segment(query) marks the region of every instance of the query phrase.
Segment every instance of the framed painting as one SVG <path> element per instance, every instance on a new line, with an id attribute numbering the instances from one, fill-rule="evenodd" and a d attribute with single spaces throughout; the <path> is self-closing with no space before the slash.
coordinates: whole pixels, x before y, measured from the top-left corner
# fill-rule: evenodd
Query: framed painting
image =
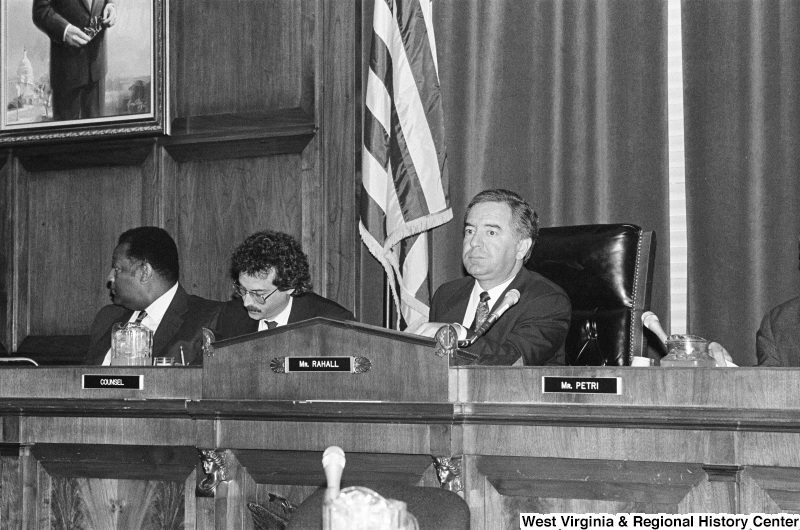
<path id="1" fill-rule="evenodd" d="M 1 91 L 0 144 L 9 145 L 85 138 L 157 134 L 165 133 L 166 91 L 166 26 L 167 0 L 0 0 Z"/>

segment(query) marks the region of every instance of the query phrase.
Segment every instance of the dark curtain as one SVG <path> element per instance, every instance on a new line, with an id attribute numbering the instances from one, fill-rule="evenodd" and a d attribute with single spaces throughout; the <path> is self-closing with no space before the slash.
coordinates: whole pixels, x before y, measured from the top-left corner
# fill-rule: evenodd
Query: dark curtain
<path id="1" fill-rule="evenodd" d="M 541 226 L 628 222 L 656 232 L 658 240 L 653 307 L 668 327 L 669 290 L 668 183 L 666 75 L 666 0 L 536 0 L 436 0 L 433 7 L 446 121 L 448 157 L 454 220 L 434 231 L 433 287 L 462 275 L 461 260 L 462 221 L 465 207 L 473 195 L 485 188 L 503 187 L 516 191 L 532 203 L 540 215 Z"/>
<path id="2" fill-rule="evenodd" d="M 800 3 L 795 0 L 683 0 L 682 9 L 685 98 L 686 163 L 689 260 L 689 331 L 722 342 L 741 366 L 755 363 L 755 333 L 764 314 L 773 306 L 798 295 L 798 235 L 800 231 L 800 61 Z"/>

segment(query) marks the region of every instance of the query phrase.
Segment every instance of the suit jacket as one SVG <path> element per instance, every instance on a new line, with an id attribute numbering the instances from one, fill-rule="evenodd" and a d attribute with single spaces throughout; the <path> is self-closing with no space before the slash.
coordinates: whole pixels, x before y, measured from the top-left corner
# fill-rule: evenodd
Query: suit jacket
<path id="1" fill-rule="evenodd" d="M 105 77 L 107 70 L 105 28 L 86 45 L 78 48 L 65 43 L 63 37 L 68 23 L 81 30 L 89 26 L 92 17 L 102 17 L 105 5 L 113 3 L 113 0 L 94 0 L 91 11 L 84 0 L 33 0 L 33 21 L 38 28 L 47 34 L 51 41 L 50 56 L 50 83 L 54 90 L 66 90 L 89 84 Z"/>
<path id="2" fill-rule="evenodd" d="M 561 288 L 537 273 L 522 268 L 501 297 L 493 303 L 498 304 L 509 289 L 516 289 L 521 293 L 519 302 L 498 319 L 488 332 L 465 350 L 478 355 L 476 364 L 491 365 L 511 365 L 521 357 L 526 366 L 552 364 L 564 365 L 565 361 L 564 343 L 571 321 L 571 306 L 568 296 Z M 430 322 L 462 322 L 475 280 L 471 277 L 466 277 L 445 284 L 439 287 L 433 297 L 430 318 Z"/>
<path id="3" fill-rule="evenodd" d="M 175 295 L 153 337 L 153 357 L 172 357 L 179 363 L 181 358 L 180 349 L 182 346 L 186 364 L 202 364 L 202 327 L 214 330 L 222 303 L 187 294 L 185 290 L 179 285 Z M 101 365 L 111 345 L 111 335 L 113 323 L 127 322 L 134 312 L 114 304 L 103 307 L 99 312 L 92 323 L 90 345 L 84 364 L 91 365 Z"/>
<path id="4" fill-rule="evenodd" d="M 302 295 L 293 298 L 291 312 L 288 320 L 289 324 L 317 317 L 323 317 L 336 320 L 356 321 L 353 313 L 336 303 L 312 292 L 308 292 Z M 217 339 L 227 339 L 258 331 L 259 320 L 251 319 L 241 299 L 233 299 L 224 304 L 220 314 L 215 332 Z"/>
<path id="5" fill-rule="evenodd" d="M 768 312 L 764 317 L 756 336 L 757 341 L 757 365 L 762 366 L 787 367 L 800 367 L 800 296 L 779 305 Z"/>

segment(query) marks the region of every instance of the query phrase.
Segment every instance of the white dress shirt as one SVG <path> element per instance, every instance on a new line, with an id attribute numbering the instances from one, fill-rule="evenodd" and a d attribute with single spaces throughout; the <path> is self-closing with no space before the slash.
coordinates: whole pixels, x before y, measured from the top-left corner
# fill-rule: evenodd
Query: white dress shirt
<path id="1" fill-rule="evenodd" d="M 479 282 L 475 281 L 470 297 L 465 314 L 462 321 L 462 325 L 467 328 L 471 327 L 474 320 L 478 304 L 480 300 L 480 294 L 485 291 L 480 286 Z M 515 276 L 503 283 L 487 291 L 490 297 L 488 303 L 490 310 L 500 298 L 502 294 L 514 279 Z"/>
<path id="2" fill-rule="evenodd" d="M 293 302 L 293 297 L 289 297 L 289 301 L 286 307 L 274 318 L 269 320 L 276 322 L 276 327 L 284 326 L 288 324 L 288 320 L 290 315 Z M 259 321 L 258 331 L 268 330 L 267 319 L 263 319 Z"/>

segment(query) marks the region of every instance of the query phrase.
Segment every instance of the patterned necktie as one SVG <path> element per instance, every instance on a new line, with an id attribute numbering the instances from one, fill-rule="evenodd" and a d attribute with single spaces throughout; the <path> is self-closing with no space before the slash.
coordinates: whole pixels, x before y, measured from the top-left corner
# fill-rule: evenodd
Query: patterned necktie
<path id="1" fill-rule="evenodd" d="M 142 310 L 137 317 L 134 322 L 136 324 L 142 324 L 142 322 L 147 316 L 146 310 Z"/>
<path id="2" fill-rule="evenodd" d="M 473 323 L 472 330 L 475 331 L 484 323 L 489 314 L 489 306 L 488 302 L 490 298 L 489 293 L 484 291 L 480 295 L 480 300 L 476 309 L 475 317 Z"/>

